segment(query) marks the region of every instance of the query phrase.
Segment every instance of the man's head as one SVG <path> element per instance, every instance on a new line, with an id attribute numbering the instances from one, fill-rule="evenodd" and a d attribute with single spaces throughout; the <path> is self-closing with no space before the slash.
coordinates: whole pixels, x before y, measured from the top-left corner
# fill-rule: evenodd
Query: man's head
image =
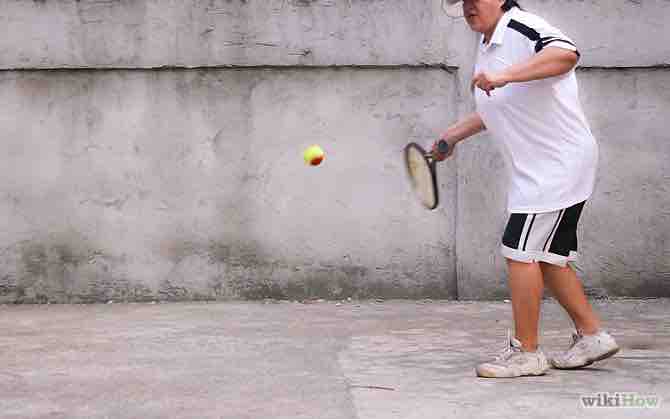
<path id="1" fill-rule="evenodd" d="M 520 7 L 516 0 L 447 0 L 448 3 L 454 5 L 460 2 L 462 3 L 463 14 L 468 24 L 473 31 L 489 35 L 495 30 L 495 27 L 502 14 L 514 7 Z"/>

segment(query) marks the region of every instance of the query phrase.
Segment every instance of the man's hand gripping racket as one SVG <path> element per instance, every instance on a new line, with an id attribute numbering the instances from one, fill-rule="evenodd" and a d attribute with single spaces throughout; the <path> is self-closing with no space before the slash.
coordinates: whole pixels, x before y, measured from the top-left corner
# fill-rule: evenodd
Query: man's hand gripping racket
<path id="1" fill-rule="evenodd" d="M 444 160 L 453 153 L 453 149 L 446 140 L 442 139 L 434 143 L 431 151 L 427 152 L 419 145 L 415 143 L 411 143 L 406 146 L 404 152 L 404 156 L 408 175 L 410 182 L 420 201 L 425 207 L 432 210 L 438 207 L 439 201 L 438 187 L 436 175 L 436 162 Z"/>

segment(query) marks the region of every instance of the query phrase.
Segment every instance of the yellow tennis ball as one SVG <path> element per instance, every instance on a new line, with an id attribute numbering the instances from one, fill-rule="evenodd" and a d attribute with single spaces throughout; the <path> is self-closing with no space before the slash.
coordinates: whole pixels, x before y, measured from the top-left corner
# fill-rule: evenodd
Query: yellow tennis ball
<path id="1" fill-rule="evenodd" d="M 316 145 L 312 145 L 304 151 L 303 156 L 305 161 L 308 165 L 315 166 L 319 165 L 323 161 L 325 156 L 324 152 L 320 146 Z"/>

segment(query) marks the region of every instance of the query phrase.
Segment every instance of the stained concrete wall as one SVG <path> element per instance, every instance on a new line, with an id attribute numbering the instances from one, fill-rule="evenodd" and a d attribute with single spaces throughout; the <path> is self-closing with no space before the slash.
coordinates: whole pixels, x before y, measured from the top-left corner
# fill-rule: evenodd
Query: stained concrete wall
<path id="1" fill-rule="evenodd" d="M 438 0 L 185 1 L 0 0 L 0 68 L 1 144 L 0 163 L 0 300 L 8 302 L 236 298 L 382 297 L 495 298 L 506 295 L 504 263 L 496 250 L 505 220 L 504 171 L 500 156 L 485 134 L 460 147 L 456 158 L 439 168 L 443 206 L 436 212 L 426 212 L 416 204 L 402 172 L 401 149 L 409 139 L 428 143 L 452 121 L 473 108 L 467 88 L 477 41 L 462 20 L 445 15 Z M 668 1 L 544 1 L 523 2 L 572 35 L 582 49 L 582 97 L 602 149 L 597 191 L 584 216 L 582 274 L 590 292 L 641 296 L 670 295 L 670 196 L 667 189 L 669 144 L 662 122 L 670 105 L 669 44 L 650 40 L 670 38 Z M 318 169 L 305 167 L 299 152 L 315 141 L 327 150 L 326 162 Z"/>
<path id="2" fill-rule="evenodd" d="M 455 265 L 453 218 L 456 186 L 453 168 L 443 168 L 443 189 L 446 205 L 438 212 L 425 214 L 406 187 L 400 155 L 407 138 L 424 138 L 437 131 L 455 99 L 454 74 L 441 70 L 340 70 L 261 70 L 105 71 L 4 72 L 0 77 L 2 156 L 2 242 L 3 292 L 5 300 L 38 300 L 89 301 L 111 299 L 270 297 L 282 298 L 372 296 L 452 297 L 455 293 L 455 275 L 447 274 Z M 300 151 L 315 140 L 329 151 L 322 168 L 307 168 Z"/>
<path id="3" fill-rule="evenodd" d="M 439 0 L 156 0 L 2 0 L 0 18 L 0 68 L 99 68 L 180 66 L 191 67 L 220 65 L 231 66 L 276 65 L 400 65 L 430 63 L 468 67 L 471 63 L 474 38 L 462 19 L 455 19 L 444 13 Z M 529 10 L 541 14 L 576 40 L 583 54 L 581 66 L 622 67 L 670 64 L 669 30 L 666 25 L 670 7 L 668 0 L 628 0 L 527 0 L 521 3 Z"/>
<path id="4" fill-rule="evenodd" d="M 425 0 L 400 1 L 368 0 L 114 0 L 107 1 L 75 0 L 3 1 L 0 22 L 5 32 L 0 40 L 0 55 L 3 68 L 43 68 L 86 67 L 100 68 L 176 66 L 190 67 L 219 65 L 236 66 L 275 65 L 377 65 L 435 63 L 455 61 L 463 53 L 457 40 L 467 41 L 469 33 L 464 26 L 456 24 L 443 12 L 439 1 Z"/>

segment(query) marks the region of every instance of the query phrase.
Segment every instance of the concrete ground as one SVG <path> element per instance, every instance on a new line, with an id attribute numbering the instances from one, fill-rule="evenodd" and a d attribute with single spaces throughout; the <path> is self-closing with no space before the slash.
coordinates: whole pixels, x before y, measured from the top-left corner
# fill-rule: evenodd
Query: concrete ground
<path id="1" fill-rule="evenodd" d="M 506 330 L 511 324 L 511 305 L 503 302 L 390 301 L 346 302 L 185 303 L 143 304 L 0 306 L 0 417 L 5 418 L 371 418 L 556 418 L 627 417 L 670 418 L 670 300 L 614 300 L 593 302 L 605 323 L 624 349 L 612 359 L 581 371 L 552 371 L 544 377 L 498 380 L 475 378 L 473 366 L 504 347 Z M 581 408 L 580 397 L 600 392 L 621 393 L 630 392 L 661 397 L 660 408 Z M 550 353 L 569 345 L 570 322 L 557 304 L 549 299 L 543 304 L 543 348 Z"/>

